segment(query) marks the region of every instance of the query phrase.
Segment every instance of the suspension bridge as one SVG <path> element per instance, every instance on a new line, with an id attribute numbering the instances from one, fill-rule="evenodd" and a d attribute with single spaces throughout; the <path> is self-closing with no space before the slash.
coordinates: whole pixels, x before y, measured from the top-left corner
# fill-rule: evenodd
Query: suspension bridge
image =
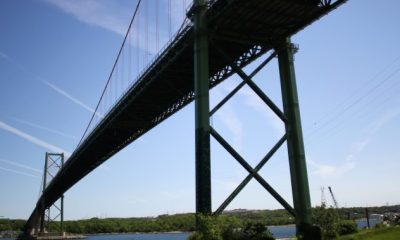
<path id="1" fill-rule="evenodd" d="M 319 19 L 345 2 L 344 0 L 195 0 L 187 6 L 184 0 L 181 5 L 183 16 L 175 34 L 172 34 L 173 28 L 172 10 L 179 1 L 138 1 L 129 27 L 95 111 L 77 147 L 65 163 L 62 155 L 62 163 L 58 172 L 50 181 L 44 180 L 42 193 L 24 228 L 25 237 L 37 236 L 45 229 L 45 211 L 57 201 L 63 198 L 63 194 L 81 179 L 126 146 L 193 101 L 195 101 L 196 141 L 196 213 L 219 215 L 252 178 L 259 182 L 296 219 L 297 235 L 303 239 L 314 239 L 317 230 L 312 225 L 310 213 L 311 208 L 294 68 L 293 55 L 297 47 L 290 42 L 290 37 Z M 285 124 L 286 132 L 276 144 L 253 169 L 239 154 L 216 130 L 211 127 L 209 118 L 244 85 L 248 85 Z M 248 176 L 216 211 L 212 212 L 211 201 L 210 141 L 212 135 L 248 172 Z M 293 207 L 271 187 L 258 173 L 268 160 L 285 142 L 287 142 L 293 199 Z M 278 58 L 282 92 L 283 110 L 274 103 L 251 79 L 275 57 Z M 234 74 L 238 74 L 244 80 L 210 111 L 209 102 L 209 90 Z M 248 75 L 242 69 L 258 58 L 261 63 Z M 161 31 L 167 32 L 170 38 L 161 49 L 162 40 L 160 36 Z M 160 9 L 167 9 L 167 21 L 161 19 Z M 47 170 L 47 163 L 52 154 L 46 155 L 45 175 Z"/>

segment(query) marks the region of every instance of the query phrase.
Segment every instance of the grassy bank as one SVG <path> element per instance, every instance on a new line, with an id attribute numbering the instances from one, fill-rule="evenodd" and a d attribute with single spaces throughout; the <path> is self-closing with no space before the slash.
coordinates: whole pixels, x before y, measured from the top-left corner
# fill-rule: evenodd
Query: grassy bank
<path id="1" fill-rule="evenodd" d="M 391 228 L 383 228 L 373 229 L 363 230 L 361 231 L 356 234 L 340 237 L 339 240 L 399 240 L 400 238 L 400 227 L 393 227 Z"/>

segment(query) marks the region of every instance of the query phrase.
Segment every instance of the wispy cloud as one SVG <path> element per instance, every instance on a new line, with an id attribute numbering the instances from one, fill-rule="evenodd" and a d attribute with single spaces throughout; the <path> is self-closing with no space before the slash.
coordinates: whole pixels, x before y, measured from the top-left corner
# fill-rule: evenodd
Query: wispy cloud
<path id="1" fill-rule="evenodd" d="M 134 9 L 134 5 L 136 5 L 137 1 L 133 1 L 132 8 L 128 8 L 124 5 L 118 4 L 118 1 L 100 0 L 79 0 L 81 1 L 69 0 L 60 1 L 58 0 L 42 0 L 56 7 L 64 12 L 73 16 L 77 20 L 87 25 L 99 27 L 124 36 L 125 34 Z M 168 17 L 170 13 L 171 23 L 175 30 L 180 25 L 186 16 L 186 9 L 189 5 L 190 1 L 174 2 L 171 6 L 171 12 L 169 13 L 168 10 L 167 1 L 156 0 L 159 1 L 159 12 L 164 10 L 163 14 L 159 14 L 159 15 Z M 140 10 L 141 22 L 147 21 L 153 23 L 155 19 L 145 19 L 144 14 L 146 8 L 150 8 L 150 11 L 155 11 L 154 5 L 151 4 L 151 1 L 146 0 L 141 2 Z M 160 22 L 166 22 L 166 19 L 159 19 Z M 153 14 L 149 14 L 150 17 L 153 17 Z M 162 30 L 166 32 L 166 28 Z"/>
<path id="2" fill-rule="evenodd" d="M 218 112 L 216 112 L 216 118 L 232 133 L 233 137 L 233 141 L 236 147 L 240 149 L 242 145 L 243 131 L 243 125 L 238 116 L 235 110 L 229 101 Z M 217 89 L 215 89 L 214 92 L 216 99 L 222 99 L 223 94 Z"/>
<path id="3" fill-rule="evenodd" d="M 370 134 L 374 134 L 381 130 L 384 126 L 396 117 L 400 115 L 400 108 L 395 108 L 397 109 L 392 109 L 388 111 L 380 118 L 375 122 L 372 125 Z"/>
<path id="4" fill-rule="evenodd" d="M 315 169 L 311 172 L 312 174 L 324 177 L 339 177 L 355 168 L 356 164 L 355 162 L 350 162 L 348 161 L 338 165 L 335 165 L 321 164 L 311 160 L 307 160 L 307 163 Z"/>
<path id="5" fill-rule="evenodd" d="M 2 52 L 0 52 L 0 56 L 6 60 L 10 62 L 12 62 L 14 61 L 7 56 L 7 55 Z"/>
<path id="6" fill-rule="evenodd" d="M 107 30 L 114 32 L 121 35 L 125 35 L 127 24 L 131 14 L 131 9 L 124 9 L 124 8 L 115 6 L 115 1 L 82 0 L 77 1 L 73 0 L 66 0 L 62 1 L 56 0 L 43 0 L 46 2 L 58 8 L 66 13 L 70 14 L 79 21 L 84 23 L 88 25 L 100 27 Z"/>
<path id="7" fill-rule="evenodd" d="M 53 84 L 39 76 L 35 75 L 34 73 L 30 71 L 19 63 L 4 53 L 0 51 L 0 56 L 13 65 L 28 75 L 29 75 L 38 81 L 39 81 L 49 87 L 56 92 L 85 109 L 92 113 L 95 113 L 94 109 L 85 104 L 81 101 L 65 91 L 59 87 Z M 101 118 L 105 117 L 103 115 L 96 112 L 96 115 Z"/>
<path id="8" fill-rule="evenodd" d="M 132 1 L 131 8 L 124 5 L 117 1 L 99 0 L 82 0 L 78 1 L 72 0 L 66 0 L 62 1 L 56 0 L 42 0 L 70 15 L 77 20 L 87 25 L 101 28 L 112 32 L 122 36 L 125 36 L 130 21 L 137 1 Z M 150 55 L 157 53 L 155 37 L 146 38 L 144 31 L 146 25 L 149 30 L 148 34 L 155 35 L 155 8 L 154 1 L 147 0 L 142 2 L 132 27 L 131 32 L 131 38 L 136 38 L 128 43 L 146 52 Z M 168 11 L 167 1 L 162 1 L 158 0 L 159 32 L 159 47 L 164 45 L 170 38 L 167 24 L 168 20 L 159 17 L 166 17 L 170 14 L 172 34 L 179 28 L 186 17 L 185 9 L 190 1 L 173 1 L 170 13 Z"/>
<path id="9" fill-rule="evenodd" d="M 270 126 L 274 129 L 278 136 L 279 136 L 283 135 L 285 131 L 283 122 L 279 119 L 257 95 L 249 88 L 243 87 L 239 92 L 240 95 L 244 97 L 244 103 L 253 109 L 261 114 Z"/>
<path id="10" fill-rule="evenodd" d="M 64 133 L 60 131 L 48 128 L 28 121 L 13 117 L 12 118 L 12 119 L 20 123 L 40 129 L 44 130 L 51 133 L 57 134 L 61 136 L 76 140 L 77 138 L 71 135 Z"/>
<path id="11" fill-rule="evenodd" d="M 273 129 L 277 136 L 283 135 L 285 131 L 283 122 L 269 109 L 266 105 L 252 90 L 247 87 L 243 87 L 238 93 L 237 97 L 238 96 L 243 103 L 257 112 L 264 118 L 269 125 Z M 240 148 L 242 140 L 243 134 L 243 124 L 233 106 L 229 100 L 217 113 L 216 111 L 216 116 L 230 132 L 234 135 L 233 139 L 236 144 Z M 222 88 L 226 92 L 230 92 L 234 89 L 235 85 L 230 82 L 225 82 Z M 222 99 L 225 94 L 222 93 L 221 89 L 215 88 L 213 93 L 216 100 L 218 99 Z"/>
<path id="12" fill-rule="evenodd" d="M 217 112 L 217 116 L 218 118 L 223 124 L 233 135 L 233 141 L 237 147 L 241 148 L 240 147 L 242 143 L 243 131 L 243 125 L 239 118 L 238 118 L 237 114 L 233 108 L 230 104 L 227 104 L 221 111 Z"/>
<path id="13" fill-rule="evenodd" d="M 46 142 L 26 133 L 7 124 L 1 121 L 0 122 L 0 129 L 2 129 L 9 132 L 14 134 L 36 145 L 44 148 L 48 150 L 60 153 L 63 152 L 68 158 L 71 154 L 70 152 L 58 147 Z"/>
<path id="14" fill-rule="evenodd" d="M 27 165 L 23 164 L 8 160 L 0 158 L 0 162 L 7 163 L 7 164 L 22 168 L 33 171 L 38 173 L 42 173 L 42 171 L 38 169 L 31 167 Z"/>
<path id="15" fill-rule="evenodd" d="M 391 121 L 395 118 L 400 115 L 400 108 L 395 108 L 397 109 L 392 109 L 388 111 L 384 114 L 379 119 L 374 122 L 369 126 L 369 130 L 365 137 L 355 143 L 353 149 L 351 153 L 347 155 L 346 160 L 349 161 L 354 161 L 359 154 L 363 152 L 366 148 L 373 140 L 374 135 L 378 132 L 384 127 Z"/>
<path id="16" fill-rule="evenodd" d="M 0 57 L 1 57 L 8 62 L 13 65 L 20 70 L 25 73 L 36 78 L 36 76 L 30 71 L 22 65 L 10 57 L 6 54 L 0 51 Z"/>
<path id="17" fill-rule="evenodd" d="M 351 153 L 348 154 L 345 159 L 347 160 L 345 161 L 354 161 L 357 155 L 358 155 L 369 145 L 372 140 L 372 136 L 369 136 L 361 140 L 354 143 L 354 148 Z"/>
<path id="18" fill-rule="evenodd" d="M 15 170 L 2 167 L 0 167 L 1 170 L 11 172 L 17 174 L 26 176 L 40 179 L 40 176 L 31 174 L 29 173 L 27 173 Z"/>
<path id="19" fill-rule="evenodd" d="M 374 135 L 378 132 L 384 127 L 391 121 L 395 118 L 400 115 L 400 108 L 396 108 L 388 111 L 384 114 L 378 119 L 369 126 L 369 130 L 364 138 L 354 143 L 353 149 L 351 151 L 345 158 L 343 162 L 335 165 L 331 164 L 321 164 L 317 162 L 313 161 L 308 158 L 307 162 L 313 169 L 311 173 L 319 176 L 328 177 L 338 177 L 352 170 L 356 167 L 357 157 L 359 155 L 367 148 L 367 146 L 373 142 Z"/>

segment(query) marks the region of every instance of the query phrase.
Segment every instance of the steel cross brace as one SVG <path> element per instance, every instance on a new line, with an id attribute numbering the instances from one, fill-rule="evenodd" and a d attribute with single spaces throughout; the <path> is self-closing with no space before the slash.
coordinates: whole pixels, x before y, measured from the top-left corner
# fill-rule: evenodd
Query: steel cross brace
<path id="1" fill-rule="evenodd" d="M 250 181 L 254 177 L 278 202 L 291 214 L 295 217 L 295 212 L 293 208 L 258 174 L 259 171 L 273 155 L 282 145 L 286 141 L 287 137 L 286 134 L 282 137 L 258 164 L 255 168 L 251 167 L 240 154 L 235 151 L 233 147 L 229 145 L 227 141 L 214 129 L 210 125 L 210 133 L 244 168 L 250 173 L 221 205 L 213 214 L 216 215 L 221 214 L 222 212 L 227 206 L 240 192 Z M 245 73 L 232 61 L 230 57 L 213 42 L 210 42 L 217 52 L 242 79 L 243 81 L 228 94 L 221 102 L 216 105 L 210 113 L 210 117 L 218 110 L 232 97 L 246 84 L 256 93 L 277 116 L 284 122 L 286 122 L 286 118 L 284 114 L 252 80 L 253 77 L 276 56 L 275 51 L 266 59 L 249 75 Z"/>
<path id="2" fill-rule="evenodd" d="M 53 166 L 54 165 L 59 168 L 63 167 L 61 165 L 57 163 L 57 161 L 61 161 L 61 160 L 60 156 L 58 159 L 54 159 L 50 156 L 52 155 L 48 155 L 49 159 L 53 162 L 47 167 L 49 168 Z"/>
<path id="3" fill-rule="evenodd" d="M 229 152 L 250 174 L 252 179 L 254 177 L 279 203 L 290 213 L 294 216 L 295 216 L 295 214 L 294 209 L 275 191 L 258 173 L 258 169 L 257 171 L 250 166 L 234 149 L 234 148 L 227 143 L 211 126 L 210 128 L 210 134 Z"/>
<path id="4" fill-rule="evenodd" d="M 262 90 L 258 87 L 246 73 L 235 64 L 234 64 L 232 59 L 223 51 L 212 41 L 210 41 L 211 44 L 217 52 L 232 68 L 242 79 L 266 104 L 283 122 L 286 122 L 286 118 L 284 114 Z M 257 68 L 256 73 L 261 69 Z M 273 55 L 275 54 L 274 52 Z"/>
<path id="5" fill-rule="evenodd" d="M 286 140 L 286 135 L 284 135 L 275 145 L 265 156 L 258 164 L 253 170 L 238 186 L 229 196 L 220 206 L 213 214 L 214 215 L 218 215 L 222 213 L 223 211 L 229 204 L 240 192 L 250 181 L 255 175 L 267 162 L 280 147 Z"/>
<path id="6" fill-rule="evenodd" d="M 58 213 L 55 217 L 51 217 L 50 213 L 50 209 L 46 215 L 47 219 L 48 217 L 48 221 L 47 225 L 49 225 L 51 223 L 55 223 L 55 221 L 60 215 L 61 217 L 61 213 Z M 62 211 L 61 210 L 61 209 L 58 208 L 58 210 Z"/>
<path id="7" fill-rule="evenodd" d="M 243 81 L 237 86 L 221 101 L 214 107 L 210 113 L 210 117 L 211 116 L 217 111 L 232 97 L 246 84 L 246 81 Z M 276 52 L 273 52 L 270 56 L 261 63 L 261 64 L 247 77 L 251 79 L 252 78 L 266 65 L 277 55 Z"/>

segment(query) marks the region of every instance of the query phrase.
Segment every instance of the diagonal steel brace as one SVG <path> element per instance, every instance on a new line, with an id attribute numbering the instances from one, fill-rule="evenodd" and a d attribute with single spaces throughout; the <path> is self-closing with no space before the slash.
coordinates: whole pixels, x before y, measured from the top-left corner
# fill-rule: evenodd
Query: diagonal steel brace
<path id="1" fill-rule="evenodd" d="M 213 214 L 214 215 L 218 215 L 222 213 L 223 211 L 228 205 L 240 192 L 250 181 L 254 176 L 254 174 L 250 173 L 238 186 L 229 196 Z M 287 136 L 286 137 L 286 133 L 274 146 L 265 156 L 254 169 L 255 172 L 258 172 L 260 170 L 282 145 L 286 140 Z"/>
<path id="2" fill-rule="evenodd" d="M 243 81 L 237 85 L 229 94 L 214 107 L 210 113 L 210 117 L 211 116 L 217 111 L 230 99 L 247 83 L 244 81 Z M 249 76 L 249 78 L 252 78 L 266 65 L 275 57 L 276 57 L 277 53 L 275 52 L 274 52 L 260 64 Z"/>
<path id="3" fill-rule="evenodd" d="M 233 147 L 229 145 L 229 143 L 225 141 L 222 136 L 217 133 L 211 126 L 210 128 L 210 133 L 228 152 L 253 176 L 283 207 L 290 213 L 294 216 L 295 216 L 295 212 L 293 208 L 261 177 L 257 172 L 257 171 L 250 166 L 234 149 Z"/>
<path id="4" fill-rule="evenodd" d="M 220 48 L 215 44 L 215 42 L 210 41 L 211 45 L 212 46 L 213 46 L 216 51 L 232 68 L 253 91 L 267 104 L 270 108 L 283 122 L 287 121 L 285 116 L 284 114 L 266 94 L 258 87 L 246 73 L 235 64 L 234 64 L 232 59 Z"/>

